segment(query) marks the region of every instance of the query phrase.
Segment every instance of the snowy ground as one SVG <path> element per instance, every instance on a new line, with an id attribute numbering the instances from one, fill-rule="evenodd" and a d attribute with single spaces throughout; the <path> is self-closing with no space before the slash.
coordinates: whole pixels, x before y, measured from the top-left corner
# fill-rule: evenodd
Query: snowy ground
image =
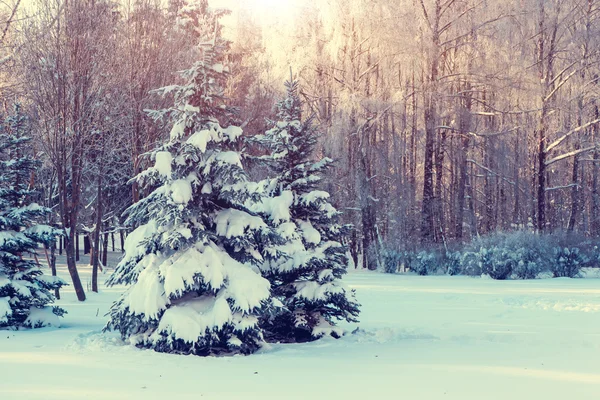
<path id="1" fill-rule="evenodd" d="M 211 358 L 165 355 L 124 346 L 114 334 L 100 334 L 109 305 L 122 289 L 102 289 L 100 294 L 89 294 L 88 302 L 78 303 L 72 290 L 66 289 L 59 304 L 68 310 L 63 328 L 13 332 L 0 331 L 0 399 L 318 399 L 458 399 L 462 400 L 525 399 L 600 399 L 600 279 L 518 281 L 506 282 L 460 277 L 416 277 L 354 272 L 345 281 L 356 290 L 363 305 L 359 332 L 339 340 L 327 339 L 305 345 L 278 345 L 250 357 Z M 81 267 L 84 284 L 90 281 L 88 269 Z"/>

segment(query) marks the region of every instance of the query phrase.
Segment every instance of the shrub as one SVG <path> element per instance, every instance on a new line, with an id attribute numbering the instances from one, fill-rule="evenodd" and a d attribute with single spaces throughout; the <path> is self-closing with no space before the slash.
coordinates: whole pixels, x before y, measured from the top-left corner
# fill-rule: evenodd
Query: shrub
<path id="1" fill-rule="evenodd" d="M 522 231 L 506 233 L 497 233 L 474 239 L 471 243 L 443 251 L 435 248 L 423 249 L 417 252 L 409 251 L 383 251 L 385 272 L 396 273 L 401 265 L 420 275 L 430 275 L 442 271 L 449 275 L 461 275 L 480 276 L 485 273 L 496 280 L 513 279 L 534 279 L 544 273 L 550 273 L 555 277 L 577 277 L 581 268 L 600 265 L 600 250 L 592 240 L 578 234 L 556 233 L 543 235 Z"/>
<path id="2" fill-rule="evenodd" d="M 402 251 L 396 251 L 387 249 L 383 249 L 382 253 L 384 272 L 389 273 L 397 273 L 400 266 L 402 265 L 403 253 Z"/>
<path id="3" fill-rule="evenodd" d="M 422 251 L 417 254 L 415 261 L 411 266 L 411 270 L 422 276 L 427 275 L 433 274 L 438 270 L 438 266 L 436 254 L 432 252 Z"/>
<path id="4" fill-rule="evenodd" d="M 444 269 L 446 274 L 452 276 L 460 274 L 461 270 L 461 253 L 458 251 L 448 251 L 444 253 L 443 264 Z"/>
<path id="5" fill-rule="evenodd" d="M 566 248 L 556 247 L 554 250 L 554 261 L 552 264 L 552 271 L 555 277 L 566 277 L 573 278 L 578 275 L 581 267 L 588 262 L 587 257 L 581 254 L 579 248 Z"/>

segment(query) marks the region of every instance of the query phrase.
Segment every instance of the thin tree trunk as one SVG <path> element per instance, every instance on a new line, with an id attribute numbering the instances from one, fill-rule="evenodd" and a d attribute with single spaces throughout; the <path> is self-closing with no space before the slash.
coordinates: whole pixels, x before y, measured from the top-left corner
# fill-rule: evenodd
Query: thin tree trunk
<path id="1" fill-rule="evenodd" d="M 546 161 L 545 138 L 545 122 L 542 122 L 538 133 L 538 160 L 537 183 L 537 228 L 539 232 L 544 232 L 546 229 L 546 166 L 545 161 Z"/>
<path id="2" fill-rule="evenodd" d="M 104 237 L 103 244 L 102 261 L 101 272 L 103 269 L 107 264 L 107 260 L 108 244 L 109 234 L 105 232 Z"/>
<path id="3" fill-rule="evenodd" d="M 75 243 L 75 247 L 76 261 L 80 261 L 80 256 L 79 239 L 79 235 L 77 232 L 75 236 L 76 240 Z"/>
<path id="4" fill-rule="evenodd" d="M 567 230 L 569 233 L 574 231 L 579 217 L 581 201 L 580 198 L 579 173 L 580 166 L 579 159 L 579 155 L 575 155 L 573 159 L 572 178 L 572 184 L 574 185 L 571 190 L 571 209 Z M 580 148 L 578 140 L 574 150 L 578 150 Z"/>
<path id="5" fill-rule="evenodd" d="M 65 244 L 65 248 L 67 263 L 67 267 L 72 280 L 76 295 L 79 301 L 85 301 L 86 297 L 77 269 L 75 258 L 75 247 L 74 245 L 75 239 L 73 236 L 73 231 L 71 230 L 68 236 L 68 238 Z"/>
<path id="6" fill-rule="evenodd" d="M 102 221 L 102 180 L 102 173 L 100 173 L 98 177 L 97 184 L 97 191 L 96 214 L 96 224 L 94 234 L 94 241 L 92 255 L 92 291 L 98 293 L 98 271 L 101 254 L 100 249 L 100 240 Z"/>
<path id="7" fill-rule="evenodd" d="M 49 248 L 50 252 L 49 261 L 49 268 L 50 266 L 52 276 L 55 277 L 57 276 L 56 261 L 56 241 L 53 240 L 50 244 Z M 54 292 L 56 299 L 60 299 L 60 293 L 59 288 L 55 288 Z"/>
<path id="8" fill-rule="evenodd" d="M 600 195 L 598 187 L 600 160 L 600 152 L 596 146 L 593 153 L 592 174 L 592 190 L 591 219 L 590 228 L 592 236 L 597 236 L 600 232 Z M 598 123 L 592 126 L 592 136 L 595 144 L 600 139 Z M 600 117 L 600 112 L 599 108 L 596 104 L 594 107 L 595 120 Z"/>
<path id="9" fill-rule="evenodd" d="M 89 233 L 86 233 L 84 236 L 84 255 L 90 254 L 91 250 L 91 247 Z"/>
<path id="10" fill-rule="evenodd" d="M 121 230 L 119 230 L 120 241 L 121 247 L 121 252 L 124 253 L 125 251 L 125 234 L 122 228 Z"/>

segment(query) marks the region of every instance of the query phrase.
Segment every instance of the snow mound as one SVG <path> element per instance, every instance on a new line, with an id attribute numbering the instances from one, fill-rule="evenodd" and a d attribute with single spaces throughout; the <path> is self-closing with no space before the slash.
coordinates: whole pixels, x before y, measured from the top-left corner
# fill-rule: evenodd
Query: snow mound
<path id="1" fill-rule="evenodd" d="M 410 340 L 440 340 L 440 338 L 432 334 L 420 332 L 416 330 L 392 328 L 388 327 L 378 328 L 380 329 L 366 330 L 357 328 L 349 338 L 359 343 L 376 343 L 380 344 L 393 343 Z"/>
<path id="2" fill-rule="evenodd" d="M 24 324 L 26 326 L 35 328 L 44 327 L 60 327 L 60 320 L 58 316 L 54 313 L 52 307 L 47 307 L 41 308 L 31 307 L 29 313 L 29 315 Z"/>
<path id="3" fill-rule="evenodd" d="M 71 343 L 66 345 L 66 349 L 81 352 L 112 352 L 118 347 L 119 351 L 136 350 L 136 348 L 126 345 L 123 341 L 117 334 L 106 333 L 99 330 L 80 334 Z"/>

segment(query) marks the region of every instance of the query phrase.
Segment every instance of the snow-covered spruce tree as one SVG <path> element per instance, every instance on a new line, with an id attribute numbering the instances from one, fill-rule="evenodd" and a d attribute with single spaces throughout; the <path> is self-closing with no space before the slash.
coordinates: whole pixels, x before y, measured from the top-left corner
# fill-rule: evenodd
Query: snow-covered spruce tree
<path id="1" fill-rule="evenodd" d="M 275 174 L 274 178 L 263 181 L 264 193 L 272 198 L 288 199 L 289 218 L 270 219 L 270 222 L 288 242 L 279 249 L 288 257 L 281 257 L 275 260 L 267 260 L 261 267 L 263 274 L 271 283 L 273 297 L 283 303 L 279 311 L 260 321 L 269 341 L 298 342 L 313 340 L 326 335 L 339 337 L 343 331 L 334 325 L 336 320 L 355 322 L 359 312 L 359 305 L 354 298 L 354 293 L 345 289 L 340 280 L 345 273 L 348 262 L 347 249 L 343 244 L 343 238 L 349 228 L 336 223 L 340 214 L 329 201 L 329 193 L 317 189 L 322 175 L 334 162 L 329 158 L 315 159 L 314 151 L 317 143 L 317 133 L 310 118 L 303 121 L 301 113 L 302 104 L 299 97 L 297 81 L 287 81 L 287 97 L 278 104 L 278 121 L 271 122 L 272 128 L 263 135 L 258 135 L 249 140 L 267 150 L 268 155 L 258 158 L 268 165 Z M 264 212 L 273 209 L 268 196 L 261 205 Z"/>
<path id="2" fill-rule="evenodd" d="M 126 293 L 112 306 L 107 329 L 118 330 L 124 339 L 137 346 L 162 352 L 199 355 L 248 354 L 258 349 L 264 340 L 257 322 L 270 297 L 270 283 L 261 276 L 258 267 L 278 237 L 262 218 L 243 207 L 253 195 L 240 161 L 240 154 L 233 149 L 243 130 L 236 126 L 222 127 L 221 122 L 231 118 L 230 111 L 224 104 L 222 93 L 228 69 L 223 63 L 229 43 L 220 37 L 219 18 L 224 12 L 210 10 L 204 1 L 193 14 L 186 7 L 187 14 L 199 16 L 198 31 L 210 32 L 213 36 L 200 44 L 200 60 L 182 74 L 188 84 L 163 88 L 162 93 L 174 93 L 175 105 L 169 110 L 154 112 L 154 116 L 168 114 L 174 121 L 169 141 L 152 152 L 154 165 L 135 178 L 142 188 L 151 192 L 127 211 L 127 224 L 138 227 L 126 239 L 126 253 L 107 284 L 132 284 Z"/>
<path id="3" fill-rule="evenodd" d="M 50 227 L 36 223 L 50 210 L 30 201 L 34 193 L 30 186 L 32 174 L 39 163 L 33 160 L 26 148 L 30 139 L 27 135 L 27 120 L 17 104 L 14 114 L 5 119 L 0 127 L 0 329 L 36 328 L 46 326 L 60 326 L 58 318 L 65 313 L 63 309 L 50 305 L 55 300 L 51 291 L 66 284 L 60 278 L 44 275 L 38 263 L 31 258 L 38 245 L 44 243 L 48 244 L 55 240 L 56 230 Z"/>

